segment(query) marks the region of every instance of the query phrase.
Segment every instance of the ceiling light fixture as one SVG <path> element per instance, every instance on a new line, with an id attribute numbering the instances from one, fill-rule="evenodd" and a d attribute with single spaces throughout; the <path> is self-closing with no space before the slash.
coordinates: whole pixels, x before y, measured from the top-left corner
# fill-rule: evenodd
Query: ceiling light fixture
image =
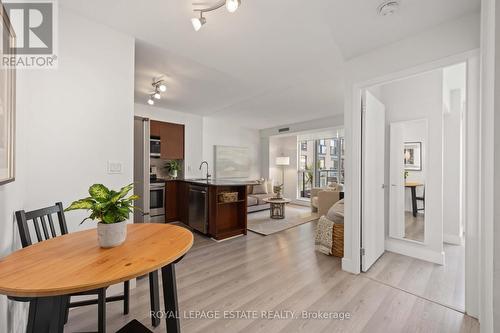
<path id="1" fill-rule="evenodd" d="M 228 12 L 233 13 L 238 9 L 241 4 L 241 0 L 221 0 L 214 5 L 210 7 L 199 9 L 195 9 L 194 12 L 198 12 L 200 14 L 199 18 L 197 17 L 191 19 L 191 22 L 195 31 L 199 31 L 206 22 L 206 18 L 203 17 L 203 13 L 210 12 L 218 9 L 225 6 Z M 200 4 L 193 4 L 194 6 L 198 6 Z"/>
<path id="2" fill-rule="evenodd" d="M 241 4 L 241 0 L 226 0 L 226 8 L 228 12 L 233 13 L 238 9 Z"/>
<path id="3" fill-rule="evenodd" d="M 147 101 L 148 104 L 152 106 L 155 102 L 154 103 L 154 99 L 159 100 L 161 99 L 161 93 L 166 91 L 167 87 L 165 83 L 163 77 L 165 76 L 161 76 L 158 78 L 153 78 L 152 83 L 153 91 L 149 94 L 149 98 Z"/>
<path id="4" fill-rule="evenodd" d="M 192 18 L 191 20 L 193 27 L 195 31 L 199 31 L 204 24 L 206 23 L 206 19 L 202 16 L 202 12 L 200 10 L 200 17 L 198 18 Z"/>
<path id="5" fill-rule="evenodd" d="M 400 1 L 398 0 L 389 0 L 384 2 L 380 5 L 379 6 L 377 10 L 379 15 L 382 16 L 389 16 L 395 14 L 398 10 L 400 6 Z"/>

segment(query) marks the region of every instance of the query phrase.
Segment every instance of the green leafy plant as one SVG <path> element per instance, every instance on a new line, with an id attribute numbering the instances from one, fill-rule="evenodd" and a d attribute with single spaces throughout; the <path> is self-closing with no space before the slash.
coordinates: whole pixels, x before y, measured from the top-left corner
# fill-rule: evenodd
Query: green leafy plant
<path id="1" fill-rule="evenodd" d="M 89 219 L 98 221 L 106 224 L 110 224 L 122 222 L 128 219 L 130 214 L 137 208 L 133 206 L 133 201 L 138 199 L 140 197 L 136 195 L 127 196 L 129 192 L 133 189 L 133 183 L 123 187 L 118 191 L 111 190 L 101 184 L 94 184 L 89 189 L 90 198 L 89 197 L 75 201 L 64 211 L 81 210 L 86 210 L 91 212 L 90 216 L 84 219 L 80 224 Z"/>
<path id="2" fill-rule="evenodd" d="M 176 171 L 180 171 L 181 169 L 181 165 L 178 161 L 174 160 L 170 161 L 168 161 L 164 167 L 165 170 L 169 173 Z"/>

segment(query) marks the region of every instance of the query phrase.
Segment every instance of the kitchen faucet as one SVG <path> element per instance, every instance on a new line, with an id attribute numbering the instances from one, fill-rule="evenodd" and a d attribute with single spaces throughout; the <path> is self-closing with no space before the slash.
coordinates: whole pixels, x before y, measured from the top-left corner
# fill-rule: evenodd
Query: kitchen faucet
<path id="1" fill-rule="evenodd" d="M 207 170 L 206 175 L 206 179 L 209 180 L 211 176 L 209 173 L 209 166 L 207 161 L 203 161 L 200 165 L 199 170 L 202 170 L 203 165 L 206 164 L 206 170 L 207 168 L 206 172 Z"/>

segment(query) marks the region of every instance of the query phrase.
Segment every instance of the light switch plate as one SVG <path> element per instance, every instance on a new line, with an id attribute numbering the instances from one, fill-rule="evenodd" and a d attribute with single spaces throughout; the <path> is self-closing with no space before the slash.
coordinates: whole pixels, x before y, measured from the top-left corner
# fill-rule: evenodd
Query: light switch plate
<path id="1" fill-rule="evenodd" d="M 117 161 L 108 161 L 108 174 L 121 174 L 122 172 L 122 163 Z"/>

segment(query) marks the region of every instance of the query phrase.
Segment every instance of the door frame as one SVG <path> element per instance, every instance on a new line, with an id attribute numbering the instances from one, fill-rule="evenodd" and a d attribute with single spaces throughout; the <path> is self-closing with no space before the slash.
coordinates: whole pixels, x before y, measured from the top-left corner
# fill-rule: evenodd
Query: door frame
<path id="1" fill-rule="evenodd" d="M 466 244 L 465 252 L 465 313 L 477 318 L 479 314 L 480 276 L 480 269 L 481 247 L 480 230 L 481 224 L 479 207 L 480 203 L 481 174 L 479 153 L 481 149 L 480 127 L 481 113 L 479 101 L 480 88 L 479 83 L 480 68 L 477 64 L 480 60 L 480 49 L 470 51 L 455 55 L 397 72 L 361 82 L 356 82 L 351 85 L 352 95 L 350 114 L 346 115 L 350 120 L 346 127 L 346 139 L 350 139 L 346 153 L 348 170 L 351 174 L 350 184 L 347 184 L 346 199 L 347 216 L 346 223 L 352 225 L 346 231 L 345 253 L 350 253 L 352 256 L 342 259 L 342 269 L 355 274 L 360 274 L 361 254 L 361 224 L 362 208 L 361 203 L 362 192 L 361 182 L 362 164 L 361 147 L 362 139 L 361 120 L 362 91 L 372 86 L 399 80 L 463 62 L 467 63 L 467 97 L 465 133 L 465 150 L 464 159 L 468 162 L 464 171 L 466 179 L 464 186 L 464 195 L 465 208 L 464 224 Z M 475 72 L 471 74 L 471 64 L 474 68 Z"/>

